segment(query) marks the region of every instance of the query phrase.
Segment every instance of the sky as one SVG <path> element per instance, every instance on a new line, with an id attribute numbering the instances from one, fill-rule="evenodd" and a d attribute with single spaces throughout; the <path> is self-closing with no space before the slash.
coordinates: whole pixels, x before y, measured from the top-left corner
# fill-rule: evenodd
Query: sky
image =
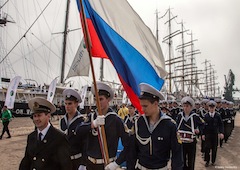
<path id="1" fill-rule="evenodd" d="M 222 91 L 225 84 L 224 75 L 228 75 L 229 69 L 231 69 L 235 75 L 235 87 L 240 87 L 239 77 L 240 73 L 239 62 L 240 64 L 240 36 L 239 32 L 240 24 L 240 0 L 168 0 L 154 0 L 148 1 L 128 0 L 129 2 L 144 21 L 153 31 L 157 30 L 154 28 L 156 23 L 155 14 L 154 14 L 157 8 L 159 12 L 159 16 L 163 15 L 168 8 L 170 7 L 173 14 L 177 16 L 178 23 L 183 20 L 185 28 L 193 32 L 194 39 L 198 39 L 195 43 L 195 48 L 200 50 L 201 54 L 196 56 L 198 69 L 203 69 L 204 67 L 203 63 L 205 59 L 210 61 L 216 71 L 217 80 Z"/>
<path id="2" fill-rule="evenodd" d="M 225 83 L 224 76 L 228 74 L 230 68 L 232 70 L 236 79 L 235 83 L 236 87 L 240 88 L 239 75 L 240 77 L 240 70 L 239 66 L 240 60 L 240 37 L 239 33 L 240 23 L 240 0 L 127 0 L 130 4 L 143 20 L 155 35 L 156 29 L 156 8 L 159 12 L 159 17 L 165 14 L 166 10 L 170 7 L 173 15 L 177 15 L 176 21 L 180 23 L 183 19 L 185 29 L 192 31 L 194 39 L 197 39 L 194 45 L 195 49 L 199 49 L 202 53 L 196 56 L 198 69 L 204 69 L 203 63 L 206 59 L 210 61 L 216 71 L 218 85 L 222 90 Z M 31 45 L 39 43 L 40 39 L 45 42 L 47 49 L 51 47 L 53 49 L 58 48 L 53 53 L 45 49 L 44 56 L 49 56 L 47 60 L 41 60 L 35 59 L 41 54 L 25 54 L 25 61 L 21 63 L 23 67 L 19 67 L 19 52 L 13 51 L 16 56 L 8 56 L 13 63 L 13 68 L 22 70 L 31 77 L 31 73 L 44 65 L 48 66 L 48 69 L 44 70 L 44 74 L 37 76 L 43 78 L 45 82 L 50 83 L 56 76 L 59 71 L 60 59 L 56 52 L 61 52 L 61 47 L 54 47 L 61 42 L 58 34 L 52 34 L 58 32 L 62 32 L 64 19 L 59 19 L 59 17 L 64 18 L 66 0 L 53 0 L 50 5 L 39 20 L 39 23 L 33 26 L 22 43 L 23 47 L 25 41 L 32 41 Z M 9 43 L 6 48 L 10 50 L 13 45 L 27 29 L 38 15 L 41 10 L 45 7 L 49 0 L 36 1 L 28 0 L 10 0 L 4 10 L 9 13 L 14 20 L 21 20 L 21 26 L 18 25 L 18 35 L 16 36 L 11 29 L 14 25 L 12 24 L 3 30 L 11 30 L 11 33 L 2 32 L 1 37 L 8 36 L 12 43 Z M 70 65 L 82 37 L 81 30 L 69 33 L 69 44 L 67 54 L 69 57 L 66 62 Z M 69 29 L 81 28 L 75 0 L 71 0 L 70 22 Z M 159 20 L 160 44 L 162 39 L 166 34 L 166 27 L 162 24 L 167 20 L 163 18 Z M 32 71 L 28 72 L 24 69 L 24 64 L 36 62 Z M 166 48 L 162 43 L 163 54 L 167 55 Z M 56 55 L 57 60 L 51 58 L 52 55 Z M 49 40 L 50 36 L 54 36 L 54 40 Z M 21 49 L 20 44 L 16 49 Z M 55 65 L 49 65 L 52 61 Z M 13 13 L 13 10 L 20 12 Z M 26 21 L 21 18 L 28 18 Z M 45 33 L 50 30 L 50 34 Z M 33 33 L 35 36 L 38 32 L 38 36 L 34 37 Z M 51 20 L 52 26 L 48 20 Z M 2 3 L 6 1 L 0 0 Z M 40 32 L 39 26 L 42 31 Z"/>

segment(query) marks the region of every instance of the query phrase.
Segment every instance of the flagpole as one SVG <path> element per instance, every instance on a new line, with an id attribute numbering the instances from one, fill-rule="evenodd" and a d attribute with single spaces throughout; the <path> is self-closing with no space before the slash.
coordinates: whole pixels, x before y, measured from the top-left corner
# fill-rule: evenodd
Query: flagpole
<path id="1" fill-rule="evenodd" d="M 87 26 L 85 13 L 84 12 L 82 0 L 78 0 L 80 1 L 80 9 L 82 14 L 81 21 L 84 28 L 83 31 L 86 42 L 87 50 L 88 48 L 90 63 L 91 67 L 92 75 L 94 86 L 96 101 L 98 111 L 99 115 L 102 115 L 102 112 L 100 104 L 99 96 L 97 88 L 95 74 L 93 64 L 92 57 L 91 46 L 91 42 L 90 37 Z M 104 163 L 107 165 L 109 162 L 109 155 L 107 145 L 106 136 L 104 126 L 101 126 L 101 132 L 102 136 L 101 136 L 103 140 L 103 147 L 104 153 L 102 153 L 103 155 Z M 100 144 L 101 146 L 101 141 Z"/>

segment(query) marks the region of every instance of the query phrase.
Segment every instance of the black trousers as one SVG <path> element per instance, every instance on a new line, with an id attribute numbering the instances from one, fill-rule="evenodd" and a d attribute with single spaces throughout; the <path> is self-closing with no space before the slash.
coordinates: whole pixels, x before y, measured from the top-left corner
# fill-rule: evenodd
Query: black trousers
<path id="1" fill-rule="evenodd" d="M 182 144 L 183 148 L 183 154 L 184 164 L 184 168 L 182 169 L 187 170 L 194 170 L 195 163 L 196 151 L 196 140 L 195 138 L 194 142 L 188 143 L 184 143 Z"/>
<path id="2" fill-rule="evenodd" d="M 3 136 L 6 131 L 9 137 L 11 136 L 9 131 L 8 124 L 9 126 L 9 121 L 5 122 L 3 122 L 3 128 L 2 132 L 1 137 Z"/>
<path id="3" fill-rule="evenodd" d="M 218 134 L 206 134 L 205 137 L 205 161 L 209 163 L 210 161 L 210 151 L 211 153 L 211 158 L 212 156 L 211 161 L 213 163 L 215 163 L 216 159 L 217 150 L 218 142 Z"/>

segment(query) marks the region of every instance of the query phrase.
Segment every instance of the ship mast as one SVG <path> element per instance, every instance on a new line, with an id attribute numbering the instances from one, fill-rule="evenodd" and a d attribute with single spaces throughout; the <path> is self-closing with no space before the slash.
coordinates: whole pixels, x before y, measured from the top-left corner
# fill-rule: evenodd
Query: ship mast
<path id="1" fill-rule="evenodd" d="M 63 42 L 63 46 L 62 57 L 62 61 L 61 72 L 60 83 L 63 83 L 64 79 L 65 66 L 66 54 L 66 48 L 67 38 L 68 30 L 68 26 L 69 12 L 70 0 L 67 0 L 66 14 L 65 19 L 64 35 Z"/>

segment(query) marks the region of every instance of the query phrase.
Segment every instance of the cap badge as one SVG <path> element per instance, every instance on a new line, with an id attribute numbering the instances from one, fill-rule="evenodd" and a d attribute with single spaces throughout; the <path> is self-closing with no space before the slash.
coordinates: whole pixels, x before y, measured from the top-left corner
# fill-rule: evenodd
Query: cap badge
<path id="1" fill-rule="evenodd" d="M 35 109 L 39 108 L 39 104 L 36 102 L 34 102 L 33 109 Z"/>

